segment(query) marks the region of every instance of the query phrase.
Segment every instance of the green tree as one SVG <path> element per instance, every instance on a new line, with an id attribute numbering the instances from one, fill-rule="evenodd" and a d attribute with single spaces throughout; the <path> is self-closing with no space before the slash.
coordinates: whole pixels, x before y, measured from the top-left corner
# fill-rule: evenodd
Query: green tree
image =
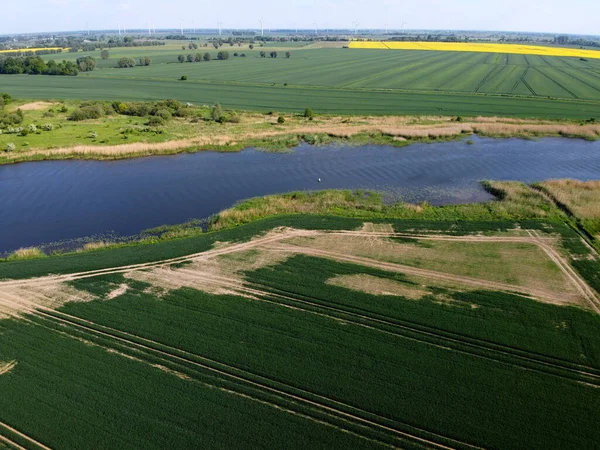
<path id="1" fill-rule="evenodd" d="M 187 57 L 187 62 L 191 62 L 190 63 L 194 61 L 194 56 L 192 54 L 188 54 Z"/>
<path id="2" fill-rule="evenodd" d="M 230 57 L 230 55 L 228 51 L 222 51 L 218 53 L 217 58 L 217 59 L 222 60 L 228 60 Z"/>
<path id="3" fill-rule="evenodd" d="M 107 60 L 108 59 L 110 55 L 108 50 L 102 50 L 101 53 L 101 57 L 103 60 Z"/>
<path id="4" fill-rule="evenodd" d="M 270 57 L 272 58 L 276 58 L 278 57 L 278 53 L 277 51 L 273 51 L 270 53 Z"/>
<path id="5" fill-rule="evenodd" d="M 285 54 L 286 58 L 289 58 L 287 59 L 291 58 L 291 52 L 289 51 L 288 50 Z"/>
<path id="6" fill-rule="evenodd" d="M 183 55 L 179 55 L 178 57 L 178 61 L 181 63 L 185 62 L 185 56 Z"/>
<path id="7" fill-rule="evenodd" d="M 147 57 L 141 57 L 139 61 L 141 66 L 150 66 L 152 62 L 152 60 L 151 58 L 146 56 Z"/>
<path id="8" fill-rule="evenodd" d="M 267 57 L 266 56 L 266 52 L 262 51 L 260 53 L 260 57 L 263 58 Z"/>
<path id="9" fill-rule="evenodd" d="M 281 125 L 285 123 L 285 118 L 283 116 L 279 116 L 277 120 L 277 123 Z"/>
<path id="10" fill-rule="evenodd" d="M 119 59 L 118 64 L 117 64 L 119 68 L 127 68 L 134 67 L 136 64 L 134 59 L 126 57 L 123 57 Z"/>
<path id="11" fill-rule="evenodd" d="M 250 44 L 249 47 L 250 50 L 253 50 L 254 49 L 254 45 L 252 44 Z"/>
<path id="12" fill-rule="evenodd" d="M 304 117 L 310 119 L 312 119 L 314 116 L 313 110 L 310 108 L 306 108 L 306 109 L 304 113 Z"/>
<path id="13" fill-rule="evenodd" d="M 221 105 L 217 103 L 213 107 L 211 111 L 211 116 L 212 120 L 217 121 L 221 121 L 222 117 L 223 119 L 223 114 Z"/>
<path id="14" fill-rule="evenodd" d="M 76 63 L 78 67 L 79 70 L 83 72 L 89 71 L 93 71 L 95 69 L 96 65 L 96 61 L 93 57 L 89 56 L 85 57 L 83 57 L 77 58 Z"/>
<path id="15" fill-rule="evenodd" d="M 212 55 L 210 53 L 206 52 L 203 57 L 204 61 L 211 61 L 212 57 Z"/>

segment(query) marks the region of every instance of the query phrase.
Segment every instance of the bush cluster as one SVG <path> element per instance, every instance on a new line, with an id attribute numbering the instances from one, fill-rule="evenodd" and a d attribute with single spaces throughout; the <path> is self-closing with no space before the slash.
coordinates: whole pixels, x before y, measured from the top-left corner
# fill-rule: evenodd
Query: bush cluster
<path id="1" fill-rule="evenodd" d="M 78 75 L 79 71 L 77 64 L 70 61 L 65 61 L 57 63 L 53 60 L 46 62 L 39 56 L 31 57 L 0 57 L 0 74 L 19 74 L 42 75 L 55 75 L 74 76 Z"/>

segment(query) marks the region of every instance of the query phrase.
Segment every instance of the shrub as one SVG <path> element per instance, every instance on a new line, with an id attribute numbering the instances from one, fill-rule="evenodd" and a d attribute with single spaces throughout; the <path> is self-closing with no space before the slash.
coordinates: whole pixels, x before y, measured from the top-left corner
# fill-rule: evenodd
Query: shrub
<path id="1" fill-rule="evenodd" d="M 171 112 L 167 109 L 159 109 L 154 115 L 156 117 L 158 117 L 165 121 L 171 120 L 172 116 Z"/>
<path id="2" fill-rule="evenodd" d="M 150 116 L 150 117 L 147 123 L 148 126 L 159 126 L 164 125 L 165 121 L 161 117 L 157 116 Z"/>
<path id="3" fill-rule="evenodd" d="M 219 60 L 227 60 L 231 57 L 230 56 L 229 52 L 225 51 L 222 51 L 218 53 L 217 58 Z"/>
<path id="4" fill-rule="evenodd" d="M 279 116 L 277 120 L 277 123 L 280 124 L 284 124 L 285 122 L 285 118 L 283 116 Z"/>
<path id="5" fill-rule="evenodd" d="M 97 132 L 93 131 L 91 133 L 90 131 L 89 137 L 92 139 L 96 139 L 98 136 Z"/>
<path id="6" fill-rule="evenodd" d="M 44 113 L 42 117 L 47 118 L 53 118 L 55 116 L 54 112 L 50 111 L 48 111 Z"/>
<path id="7" fill-rule="evenodd" d="M 11 113 L 13 114 L 8 114 L 0 119 L 0 122 L 6 125 L 17 125 L 23 122 L 23 116 L 15 113 Z"/>
<path id="8" fill-rule="evenodd" d="M 35 133 L 37 130 L 37 128 L 35 124 L 30 124 L 28 127 L 28 132 L 31 133 Z"/>
<path id="9" fill-rule="evenodd" d="M 223 115 L 222 108 L 220 104 L 215 104 L 212 109 L 211 112 L 211 116 L 212 120 L 216 121 L 220 121 L 222 119 Z"/>
<path id="10" fill-rule="evenodd" d="M 180 55 L 178 56 L 178 60 L 180 63 L 184 63 L 185 61 L 185 57 L 184 55 Z"/>
<path id="11" fill-rule="evenodd" d="M 188 79 L 187 76 L 183 75 L 185 76 L 181 76 L 180 80 L 182 81 L 186 81 Z"/>
<path id="12" fill-rule="evenodd" d="M 210 53 L 206 52 L 203 57 L 204 61 L 211 61 L 212 57 L 212 55 Z"/>
<path id="13" fill-rule="evenodd" d="M 41 126 L 42 130 L 47 131 L 48 131 L 48 132 L 53 130 L 53 125 L 51 124 L 45 124 Z"/>
<path id="14" fill-rule="evenodd" d="M 26 136 L 29 134 L 29 130 L 25 128 L 20 128 L 19 136 L 25 137 Z"/>
<path id="15" fill-rule="evenodd" d="M 104 60 L 106 60 L 108 59 L 110 55 L 109 56 L 109 51 L 107 50 L 102 50 L 101 54 L 101 58 Z"/>
<path id="16" fill-rule="evenodd" d="M 105 112 L 101 105 L 91 105 L 89 106 L 83 106 L 73 112 L 69 118 L 69 120 L 76 121 L 88 120 L 93 119 L 97 119 L 103 117 Z"/>
<path id="17" fill-rule="evenodd" d="M 314 114 L 312 109 L 310 108 L 306 108 L 303 116 L 306 118 L 311 119 L 314 117 Z"/>
<path id="18" fill-rule="evenodd" d="M 14 143 L 7 143 L 6 148 L 5 146 L 5 151 L 8 152 L 12 152 L 16 150 L 16 147 Z"/>
<path id="19" fill-rule="evenodd" d="M 68 111 L 68 107 L 67 109 L 66 105 L 62 105 L 60 109 L 59 107 L 59 112 L 62 113 L 67 113 Z"/>
<path id="20" fill-rule="evenodd" d="M 119 59 L 117 66 L 119 68 L 128 68 L 135 67 L 136 63 L 134 59 L 132 58 L 124 57 Z"/>
<path id="21" fill-rule="evenodd" d="M 141 57 L 139 60 L 140 65 L 143 66 L 150 66 L 152 61 L 152 59 L 151 58 L 146 56 L 147 57 Z"/>
<path id="22" fill-rule="evenodd" d="M 237 114 L 232 114 L 228 119 L 229 122 L 232 123 L 236 123 L 236 124 L 241 122 L 241 117 Z"/>

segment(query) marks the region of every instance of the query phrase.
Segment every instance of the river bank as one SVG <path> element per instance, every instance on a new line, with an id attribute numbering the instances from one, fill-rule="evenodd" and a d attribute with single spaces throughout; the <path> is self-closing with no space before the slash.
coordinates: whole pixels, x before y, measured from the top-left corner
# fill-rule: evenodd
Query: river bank
<path id="1" fill-rule="evenodd" d="M 483 137 L 536 139 L 546 137 L 561 137 L 596 140 L 600 137 L 600 125 L 591 119 L 587 121 L 563 121 L 490 117 L 406 116 L 346 116 L 281 114 L 275 111 L 265 114 L 243 111 L 221 111 L 219 120 L 213 120 L 212 107 L 175 104 L 178 109 L 160 109 L 166 119 L 150 120 L 153 116 L 142 117 L 116 113 L 111 103 L 57 102 L 20 103 L 10 105 L 9 113 L 22 112 L 24 121 L 17 127 L 5 127 L 0 139 L 0 164 L 34 161 L 74 159 L 89 160 L 114 160 L 208 150 L 226 152 L 237 152 L 250 147 L 270 151 L 283 151 L 305 143 L 316 145 L 338 144 L 343 145 L 387 145 L 401 147 L 416 143 L 428 143 L 470 139 L 474 134 Z M 100 108 L 103 112 L 100 118 L 77 121 L 72 120 L 73 114 L 87 108 Z M 136 108 L 147 111 L 164 105 L 150 102 L 134 104 Z M 123 108 L 134 108 L 133 104 L 118 104 Z"/>

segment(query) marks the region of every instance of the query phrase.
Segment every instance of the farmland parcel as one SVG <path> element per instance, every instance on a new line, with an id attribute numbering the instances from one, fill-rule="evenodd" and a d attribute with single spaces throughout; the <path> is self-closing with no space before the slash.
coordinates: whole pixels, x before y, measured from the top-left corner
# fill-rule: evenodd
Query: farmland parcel
<path id="1" fill-rule="evenodd" d="M 247 56 L 218 61 L 214 53 L 212 62 L 178 63 L 177 59 L 182 50 L 147 48 L 115 50 L 107 60 L 98 60 L 97 68 L 92 72 L 81 73 L 76 77 L 42 77 L 19 75 L 1 76 L 2 90 L 24 99 L 147 100 L 174 98 L 199 105 L 220 103 L 225 107 L 266 112 L 270 110 L 299 112 L 310 106 L 316 113 L 349 114 L 378 114 L 494 115 L 507 116 L 556 118 L 589 118 L 597 116 L 600 103 L 600 59 L 542 54 L 522 54 L 512 46 L 503 46 L 507 50 L 501 53 L 472 51 L 391 50 L 346 48 L 314 48 L 308 47 L 290 48 L 291 58 L 260 58 L 258 50 L 241 49 Z M 120 57 L 138 58 L 149 54 L 153 59 L 152 65 L 127 69 L 115 68 Z M 79 57 L 98 56 L 98 52 L 80 53 L 60 55 L 73 60 Z M 552 49 L 565 55 L 571 50 Z M 179 81 L 183 74 L 188 78 L 185 82 Z"/>
<path id="2" fill-rule="evenodd" d="M 405 210 L 412 220 L 297 215 L 276 217 L 209 234 L 159 243 L 1 264 L 0 301 L 0 368 L 0 439 L 9 444 L 35 448 L 162 448 L 166 446 L 230 448 L 252 447 L 327 448 L 505 448 L 592 447 L 600 437 L 597 426 L 600 376 L 599 300 L 584 271 L 572 268 L 575 261 L 590 269 L 598 266 L 597 256 L 564 221 L 566 216 L 542 194 L 521 184 L 494 184 L 505 200 L 481 206 Z M 267 198 L 222 215 L 224 223 L 269 210 Z M 478 209 L 509 220 L 465 221 L 448 220 L 450 215 Z M 535 220 L 514 219 L 526 209 Z M 343 215 L 345 205 L 325 205 Z M 278 205 L 292 209 L 292 197 Z"/>

